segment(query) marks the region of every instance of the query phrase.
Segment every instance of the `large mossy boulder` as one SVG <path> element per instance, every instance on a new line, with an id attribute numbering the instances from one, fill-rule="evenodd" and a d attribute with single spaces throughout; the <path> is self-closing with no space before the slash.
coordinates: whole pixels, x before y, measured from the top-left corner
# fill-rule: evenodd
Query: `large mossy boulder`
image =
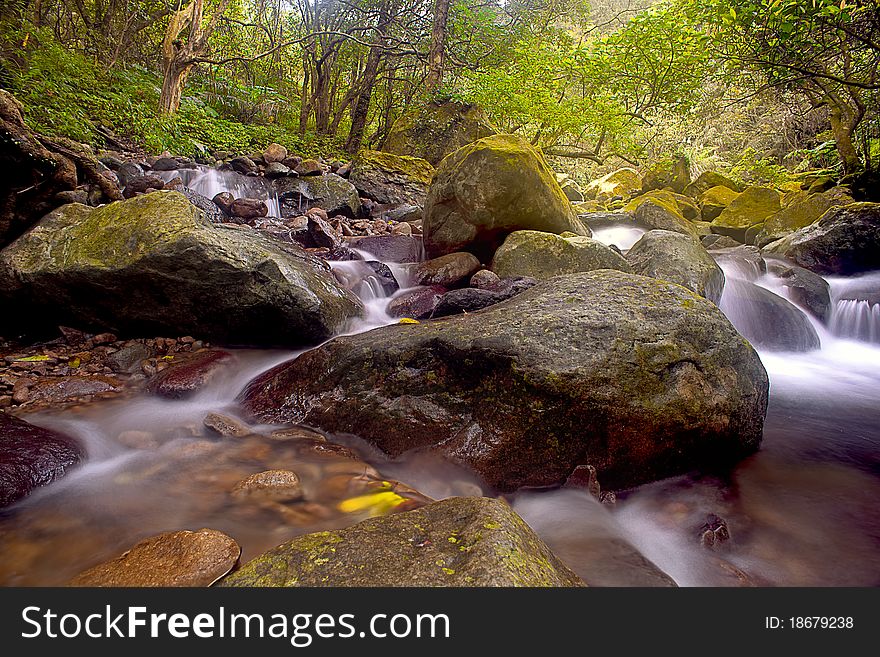
<path id="1" fill-rule="evenodd" d="M 591 181 L 583 192 L 586 199 L 604 202 L 616 197 L 627 200 L 642 190 L 642 180 L 637 171 L 631 168 L 623 168 L 614 171 L 598 179 Z"/>
<path id="2" fill-rule="evenodd" d="M 679 203 L 676 194 L 666 190 L 655 190 L 639 196 L 631 201 L 625 206 L 624 211 L 632 216 L 634 222 L 647 230 L 652 230 L 656 229 L 677 232 L 693 238 L 699 238 L 697 228 L 685 216 Z"/>
<path id="3" fill-rule="evenodd" d="M 699 197 L 699 203 L 701 211 L 701 217 L 703 221 L 712 222 L 741 194 L 725 186 L 715 186 L 703 192 Z"/>
<path id="4" fill-rule="evenodd" d="M 363 334 L 337 338 L 261 375 L 250 383 L 240 398 L 245 409 L 257 419 L 270 422 L 302 422 L 332 431 L 357 434 L 393 457 L 415 449 L 433 450 L 474 469 L 492 486 L 501 491 L 561 484 L 578 465 L 594 465 L 603 484 L 613 489 L 635 485 L 736 458 L 754 451 L 760 443 L 769 381 L 758 356 L 715 305 L 679 285 L 607 269 L 552 278 L 504 302 L 478 312 L 417 324 L 392 325 Z"/>
<path id="5" fill-rule="evenodd" d="M 61 477 L 71 468 L 78 464 L 84 455 L 84 450 L 73 438 L 57 432 L 39 427 L 4 412 L 0 411 L 0 509 L 10 505 L 23 498 L 36 488 L 48 484 Z"/>
<path id="6" fill-rule="evenodd" d="M 747 188 L 727 205 L 712 223 L 712 233 L 727 235 L 741 242 L 746 242 L 746 232 L 751 228 L 762 224 L 772 215 L 781 210 L 781 196 L 776 190 L 764 187 L 753 186 Z"/>
<path id="7" fill-rule="evenodd" d="M 330 338 L 364 310 L 358 299 L 338 284 L 326 264 L 294 245 L 277 242 L 252 230 L 215 227 L 181 193 L 162 190 L 95 209 L 76 204 L 64 206 L 44 217 L 40 223 L 0 253 L 0 294 L 19 311 L 7 314 L 0 323 L 7 325 L 21 319 L 93 328 L 130 336 L 192 335 L 226 344 L 305 346 Z"/>
<path id="8" fill-rule="evenodd" d="M 663 230 L 652 230 L 644 234 L 631 248 L 625 256 L 634 273 L 679 284 L 717 304 L 720 300 L 724 285 L 724 275 L 722 271 L 700 242 L 682 234 Z"/>
<path id="9" fill-rule="evenodd" d="M 297 177 L 284 177 L 275 179 L 272 184 L 283 204 L 294 209 L 295 213 L 304 213 L 308 208 L 317 207 L 326 211 L 328 215 L 343 215 L 349 217 L 357 217 L 361 210 L 361 204 L 357 189 L 352 183 L 333 173 L 327 173 L 322 175 Z"/>
<path id="10" fill-rule="evenodd" d="M 624 256 L 606 245 L 587 237 L 563 237 L 554 234 L 528 230 L 512 232 L 494 254 L 491 269 L 501 277 L 527 276 L 538 279 L 547 279 L 557 275 L 593 271 L 599 269 L 614 269 L 630 273 L 631 269 Z"/>
<path id="11" fill-rule="evenodd" d="M 443 160 L 436 172 L 427 197 L 423 227 L 425 249 L 430 258 L 461 250 L 470 251 L 487 263 L 509 233 L 518 230 L 536 230 L 558 234 L 568 231 L 589 237 L 589 230 L 581 223 L 542 155 L 526 141 L 513 135 L 494 135 L 464 146 Z"/>
<path id="12" fill-rule="evenodd" d="M 715 171 L 705 171 L 689 184 L 685 188 L 683 193 L 695 199 L 699 198 L 708 190 L 715 187 L 724 187 L 737 193 L 742 191 L 742 187 L 735 181 Z"/>
<path id="13" fill-rule="evenodd" d="M 491 123 L 482 109 L 475 105 L 449 100 L 447 101 L 434 101 L 406 112 L 395 121 L 382 147 L 383 151 L 393 154 L 421 158 L 436 166 L 446 156 L 465 145 L 499 132 Z"/>
<path id="14" fill-rule="evenodd" d="M 361 150 L 352 163 L 349 181 L 363 196 L 384 204 L 406 204 L 423 207 L 435 169 L 430 163 L 423 159 L 369 150 Z"/>
<path id="15" fill-rule="evenodd" d="M 831 191 L 816 194 L 800 191 L 791 195 L 781 209 L 766 219 L 763 230 L 765 240 L 770 241 L 780 238 L 798 229 L 808 226 L 816 221 L 832 208 L 853 203 L 852 197 L 845 193 Z"/>
<path id="16" fill-rule="evenodd" d="M 689 163 L 686 157 L 680 156 L 658 161 L 646 169 L 642 177 L 642 191 L 647 192 L 655 190 L 669 189 L 677 193 L 683 193 L 691 181 Z"/>
<path id="17" fill-rule="evenodd" d="M 767 252 L 784 255 L 800 266 L 821 274 L 851 275 L 880 268 L 880 203 L 863 202 L 831 208 L 816 222 L 795 232 L 790 235 L 767 246 Z"/>
<path id="18" fill-rule="evenodd" d="M 583 586 L 582 580 L 557 558 L 526 523 L 505 503 L 496 499 L 477 497 L 454 497 L 410 511 L 367 520 L 348 528 L 300 536 L 254 559 L 220 583 L 226 587 L 292 587 L 315 586 L 393 587 L 429 586 L 488 587 L 560 587 Z"/>

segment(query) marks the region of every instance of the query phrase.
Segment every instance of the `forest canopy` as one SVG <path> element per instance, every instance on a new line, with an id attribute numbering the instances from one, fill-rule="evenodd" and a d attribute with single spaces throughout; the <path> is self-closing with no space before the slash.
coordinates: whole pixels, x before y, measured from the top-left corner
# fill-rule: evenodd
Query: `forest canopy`
<path id="1" fill-rule="evenodd" d="M 725 166 L 756 178 L 771 179 L 799 169 L 831 168 L 844 175 L 877 170 L 880 153 L 880 8 L 875 0 L 483 0 L 10 0 L 1 9 L 3 57 L 0 84 L 24 103 L 26 120 L 38 131 L 99 145 L 111 140 L 134 147 L 196 155 L 215 150 L 246 152 L 276 140 L 302 150 L 330 154 L 380 146 L 396 119 L 410 108 L 437 98 L 479 104 L 499 129 L 523 136 L 545 152 L 591 172 L 623 163 L 640 164 L 676 153 L 687 155 L 695 169 Z"/>

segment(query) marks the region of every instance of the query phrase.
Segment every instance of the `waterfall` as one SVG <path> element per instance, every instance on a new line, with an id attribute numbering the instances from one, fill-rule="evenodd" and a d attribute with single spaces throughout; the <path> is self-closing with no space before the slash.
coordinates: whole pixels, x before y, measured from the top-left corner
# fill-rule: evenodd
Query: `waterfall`
<path id="1" fill-rule="evenodd" d="M 229 192 L 236 198 L 252 198 L 264 200 L 268 208 L 268 217 L 282 218 L 279 195 L 270 181 L 262 177 L 253 176 L 246 176 L 230 170 L 220 170 L 205 166 L 198 166 L 198 168 L 153 172 L 167 182 L 179 176 L 184 186 L 209 199 L 213 199 L 218 193 Z"/>

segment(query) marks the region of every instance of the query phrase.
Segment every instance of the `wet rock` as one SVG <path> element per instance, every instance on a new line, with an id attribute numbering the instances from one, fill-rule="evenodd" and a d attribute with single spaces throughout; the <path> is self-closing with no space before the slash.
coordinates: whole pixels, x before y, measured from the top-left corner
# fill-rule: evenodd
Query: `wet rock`
<path id="1" fill-rule="evenodd" d="M 239 559 L 241 550 L 235 540 L 223 533 L 212 529 L 201 529 L 197 531 L 185 531 L 168 532 L 151 537 L 137 544 L 117 558 L 95 566 L 74 577 L 68 585 L 77 587 L 204 587 L 209 586 L 228 573 Z"/>
<path id="2" fill-rule="evenodd" d="M 590 238 L 581 236 L 565 237 L 549 233 L 530 230 L 512 232 L 497 250 L 492 261 L 491 268 L 499 277 L 527 276 L 539 279 L 547 279 L 557 275 L 591 271 L 599 269 L 614 269 L 629 273 L 631 269 L 625 258 L 608 246 Z"/>
<path id="3" fill-rule="evenodd" d="M 134 449 L 145 450 L 150 449 L 154 449 L 160 445 L 154 434 L 148 431 L 128 430 L 120 433 L 117 437 L 117 441 L 124 446 Z"/>
<path id="4" fill-rule="evenodd" d="M 227 367 L 235 359 L 230 352 L 219 350 L 207 350 L 196 354 L 182 362 L 173 364 L 155 375 L 147 383 L 147 390 L 159 396 L 173 399 L 182 398 L 193 394 L 204 387 L 208 382 Z"/>
<path id="5" fill-rule="evenodd" d="M 118 392 L 122 387 L 122 382 L 112 377 L 95 375 L 97 376 L 69 376 L 47 377 L 39 380 L 29 387 L 28 398 L 29 403 L 37 402 L 60 403 L 79 398 L 103 393 Z"/>
<path id="6" fill-rule="evenodd" d="M 717 304 L 721 297 L 725 280 L 723 272 L 701 244 L 690 237 L 675 232 L 660 230 L 653 230 L 645 233 L 626 254 L 626 258 L 635 273 L 676 283 L 689 289 Z"/>
<path id="7" fill-rule="evenodd" d="M 436 318 L 463 313 L 474 312 L 505 300 L 507 297 L 501 294 L 484 289 L 470 288 L 463 288 L 445 293 L 439 300 L 431 316 Z"/>
<path id="8" fill-rule="evenodd" d="M 221 211 L 227 215 L 232 215 L 232 205 L 235 200 L 234 196 L 229 192 L 220 192 L 213 197 L 212 201 Z"/>
<path id="9" fill-rule="evenodd" d="M 767 258 L 766 262 L 767 270 L 781 278 L 790 298 L 796 303 L 807 309 L 817 318 L 824 322 L 830 318 L 831 306 L 830 288 L 827 282 L 819 275 L 785 261 Z"/>
<path id="10" fill-rule="evenodd" d="M 173 171 L 180 168 L 180 164 L 174 157 L 160 157 L 153 163 L 152 168 L 155 171 Z"/>
<path id="11" fill-rule="evenodd" d="M 399 284 L 390 268 L 386 264 L 375 261 L 366 261 L 366 265 L 372 269 L 385 292 L 386 296 L 390 296 L 399 289 Z"/>
<path id="12" fill-rule="evenodd" d="M 785 299 L 749 281 L 732 278 L 728 278 L 720 306 L 740 333 L 754 345 L 769 350 L 802 352 L 820 348 L 820 340 L 813 326 L 802 311 Z"/>
<path id="13" fill-rule="evenodd" d="M 850 275 L 877 269 L 880 264 L 880 203 L 856 203 L 841 207 L 835 207 L 827 211 L 817 222 L 767 246 L 765 250 L 769 252 L 784 255 L 798 265 L 819 274 Z"/>
<path id="14" fill-rule="evenodd" d="M 266 168 L 264 174 L 267 178 L 277 178 L 286 176 L 291 173 L 291 169 L 279 162 L 271 162 Z"/>
<path id="15" fill-rule="evenodd" d="M 296 345 L 325 340 L 363 310 L 362 304 L 348 291 L 339 286 L 326 265 L 295 246 L 279 242 L 256 231 L 228 229 L 212 225 L 182 194 L 163 191 L 93 209 L 82 205 L 66 205 L 43 218 L 40 224 L 0 253 L 0 302 L 14 304 L 21 312 L 0 318 L 0 333 L 25 328 L 19 324 L 73 324 L 131 335 L 192 334 L 226 344 Z"/>
<path id="16" fill-rule="evenodd" d="M 268 208 L 263 200 L 258 199 L 244 198 L 234 200 L 230 207 L 230 212 L 232 216 L 240 217 L 249 220 L 267 216 L 268 212 Z"/>
<path id="17" fill-rule="evenodd" d="M 708 514 L 706 518 L 706 522 L 701 526 L 699 532 L 701 545 L 705 547 L 711 548 L 729 539 L 730 535 L 726 521 L 713 514 Z"/>
<path id="18" fill-rule="evenodd" d="M 220 436 L 229 437 L 243 437 L 253 433 L 249 428 L 237 420 L 228 416 L 217 413 L 210 413 L 204 417 L 203 422 L 204 426 Z"/>
<path id="19" fill-rule="evenodd" d="M 164 189 L 165 183 L 163 179 L 154 175 L 146 175 L 136 178 L 130 179 L 123 191 L 124 198 L 131 198 L 139 194 L 144 193 L 151 189 L 156 190 Z"/>
<path id="20" fill-rule="evenodd" d="M 478 498 L 453 498 L 433 503 L 413 511 L 367 520 L 349 528 L 298 537 L 253 560 L 222 582 L 222 586 L 581 586 L 583 582 L 550 551 L 532 530 L 505 503 L 498 500 Z"/>
<path id="21" fill-rule="evenodd" d="M 247 156 L 241 156 L 231 159 L 230 165 L 234 171 L 242 174 L 257 173 L 258 168 L 255 162 Z"/>
<path id="22" fill-rule="evenodd" d="M 347 241 L 350 247 L 369 252 L 379 260 L 385 262 L 407 263 L 420 262 L 423 258 L 424 250 L 421 237 L 413 236 L 390 236 L 370 236 L 354 238 Z"/>
<path id="23" fill-rule="evenodd" d="M 225 215 L 214 201 L 193 191 L 186 187 L 181 187 L 179 190 L 194 206 L 204 213 L 208 220 L 212 223 L 223 223 L 227 220 Z"/>
<path id="24" fill-rule="evenodd" d="M 462 250 L 469 251 L 487 262 L 509 233 L 518 230 L 534 230 L 558 234 L 567 231 L 589 236 L 589 229 L 581 223 L 543 158 L 527 141 L 512 135 L 497 135 L 479 140 L 460 149 L 441 163 L 434 176 L 425 206 L 423 229 L 425 249 L 431 258 Z"/>
<path id="25" fill-rule="evenodd" d="M 473 254 L 465 252 L 456 252 L 422 262 L 416 267 L 414 277 L 417 285 L 437 285 L 445 287 L 453 287 L 471 277 L 481 267 L 480 262 Z"/>
<path id="26" fill-rule="evenodd" d="M 154 356 L 155 351 L 141 342 L 136 342 L 132 341 L 122 346 L 119 350 L 108 356 L 107 363 L 113 372 L 131 374 L 140 371 L 142 362 Z"/>
<path id="27" fill-rule="evenodd" d="M 356 217 L 360 215 L 361 203 L 357 191 L 351 183 L 335 174 L 327 174 L 296 178 L 286 177 L 275 179 L 273 184 L 284 206 L 297 214 L 302 213 L 305 209 L 315 207 L 323 209 L 330 215 L 343 215 L 349 217 Z"/>
<path id="28" fill-rule="evenodd" d="M 733 248 L 713 249 L 712 255 L 719 264 L 728 269 L 732 269 L 737 276 L 752 281 L 767 273 L 767 266 L 760 250 L 753 246 L 747 245 L 739 245 Z"/>
<path id="29" fill-rule="evenodd" d="M 327 221 L 316 215 L 309 215 L 307 219 L 307 228 L 308 232 L 316 246 L 326 248 L 333 250 L 341 246 L 341 241 L 340 237 Z"/>
<path id="30" fill-rule="evenodd" d="M 48 484 L 61 477 L 84 457 L 84 452 L 74 439 L 63 434 L 36 426 L 0 411 L 0 508 L 8 506 L 26 496 L 35 488 Z"/>
<path id="31" fill-rule="evenodd" d="M 141 165 L 133 161 L 129 161 L 122 164 L 116 172 L 121 187 L 127 187 L 133 179 L 143 177 L 145 172 Z"/>
<path id="32" fill-rule="evenodd" d="M 296 501 L 302 499 L 304 495 L 300 479 L 296 473 L 288 470 L 268 470 L 250 476 L 236 484 L 232 491 L 233 496 L 241 498 L 280 501 Z"/>
<path id="33" fill-rule="evenodd" d="M 769 381 L 759 358 L 715 305 L 678 285 L 610 270 L 556 277 L 491 308 L 438 321 L 383 327 L 364 334 L 337 338 L 252 380 L 241 396 L 245 409 L 264 422 L 304 422 L 328 431 L 354 433 L 395 457 L 412 449 L 433 449 L 476 470 L 489 484 L 500 490 L 561 484 L 577 464 L 591 463 L 610 488 L 624 488 L 748 454 L 760 444 Z"/>
<path id="34" fill-rule="evenodd" d="M 431 317 L 441 297 L 448 291 L 440 286 L 431 286 L 418 288 L 404 293 L 392 299 L 387 306 L 387 311 L 390 316 L 400 318 L 425 319 Z"/>
<path id="35" fill-rule="evenodd" d="M 434 167 L 427 161 L 419 158 L 367 150 L 361 150 L 352 162 L 349 180 L 362 195 L 379 203 L 397 203 L 423 207 L 427 196 L 428 189 L 435 171 Z"/>
<path id="36" fill-rule="evenodd" d="M 495 273 L 490 270 L 480 270 L 472 276 L 469 282 L 470 287 L 481 289 L 488 289 L 500 283 L 500 277 Z"/>

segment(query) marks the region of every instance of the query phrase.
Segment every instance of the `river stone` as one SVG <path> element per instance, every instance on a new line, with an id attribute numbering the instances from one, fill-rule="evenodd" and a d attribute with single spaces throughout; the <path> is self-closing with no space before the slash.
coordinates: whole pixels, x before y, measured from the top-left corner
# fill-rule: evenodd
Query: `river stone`
<path id="1" fill-rule="evenodd" d="M 685 218 L 674 194 L 663 189 L 646 193 L 634 199 L 623 209 L 632 216 L 632 221 L 648 230 L 660 229 L 681 233 L 698 239 L 698 232 L 692 223 Z"/>
<path id="2" fill-rule="evenodd" d="M 94 375 L 90 376 L 72 376 L 48 377 L 39 380 L 29 387 L 28 402 L 38 402 L 61 403 L 82 397 L 86 397 L 102 393 L 115 392 L 119 391 L 123 385 L 121 381 L 111 376 Z"/>
<path id="3" fill-rule="evenodd" d="M 233 170 L 244 175 L 257 172 L 258 168 L 255 162 L 250 158 L 246 156 L 241 156 L 233 158 L 230 162 L 230 165 Z"/>
<path id="4" fill-rule="evenodd" d="M 141 365 L 143 361 L 156 355 L 154 349 L 141 342 L 130 342 L 122 347 L 107 358 L 107 364 L 115 373 L 125 373 L 132 374 L 141 371 Z"/>
<path id="5" fill-rule="evenodd" d="M 263 159 L 267 164 L 280 163 L 288 157 L 288 152 L 287 148 L 277 143 L 272 143 L 267 146 L 262 155 Z"/>
<path id="6" fill-rule="evenodd" d="M 628 199 L 641 191 L 642 180 L 637 171 L 631 168 L 621 168 L 589 183 L 584 192 L 584 198 L 591 200 L 596 200 L 603 202 L 618 196 L 624 199 Z"/>
<path id="7" fill-rule="evenodd" d="M 286 177 L 275 179 L 272 184 L 286 206 L 295 208 L 299 213 L 304 213 L 308 208 L 317 207 L 326 211 L 329 216 L 342 215 L 350 218 L 357 217 L 361 210 L 360 198 L 356 189 L 350 182 L 332 173 L 321 175 L 309 175 L 299 178 Z"/>
<path id="8" fill-rule="evenodd" d="M 176 399 L 187 397 L 199 391 L 234 360 L 234 356 L 229 352 L 221 350 L 207 350 L 196 354 L 179 363 L 175 363 L 154 375 L 146 384 L 147 390 L 156 395 L 167 398 Z"/>
<path id="9" fill-rule="evenodd" d="M 831 305 L 830 286 L 822 277 L 810 271 L 792 264 L 781 259 L 767 258 L 765 260 L 768 271 L 780 277 L 784 285 L 787 289 L 789 298 L 806 309 L 817 318 L 824 322 L 830 319 Z"/>
<path id="10" fill-rule="evenodd" d="M 433 503 L 412 511 L 366 520 L 349 528 L 300 536 L 256 558 L 225 579 L 220 585 L 226 587 L 259 586 L 263 587 L 326 586 L 370 587 L 451 586 L 484 587 L 488 586 L 567 587 L 584 585 L 580 578 L 559 560 L 519 516 L 500 500 L 478 497 L 456 497 Z"/>
<path id="11" fill-rule="evenodd" d="M 446 289 L 440 286 L 430 286 L 428 287 L 421 287 L 405 292 L 393 298 L 388 304 L 386 311 L 392 317 L 418 319 L 430 318 L 441 297 L 446 293 Z"/>
<path id="12" fill-rule="evenodd" d="M 809 320 L 803 312 L 787 300 L 752 282 L 731 277 L 727 280 L 723 296 L 719 306 L 742 335 L 754 345 L 767 350 L 801 352 L 819 349 L 821 345 L 818 335 Z"/>
<path id="13" fill-rule="evenodd" d="M 232 495 L 236 497 L 253 499 L 280 501 L 295 501 L 303 498 L 304 494 L 300 480 L 296 473 L 288 470 L 269 470 L 251 475 L 235 485 L 232 490 Z"/>
<path id="14" fill-rule="evenodd" d="M 416 284 L 428 286 L 435 285 L 446 287 L 454 287 L 480 270 L 481 263 L 473 254 L 466 252 L 455 252 L 422 262 L 416 267 L 414 277 Z"/>
<path id="15" fill-rule="evenodd" d="M 0 319 L 0 325 L 21 321 L 90 327 L 123 335 L 192 335 L 220 343 L 301 346 L 324 341 L 364 311 L 355 295 L 339 286 L 326 264 L 294 245 L 281 243 L 254 231 L 214 227 L 181 193 L 163 191 L 93 209 L 79 204 L 66 205 L 44 217 L 38 225 L 0 253 L 0 300 L 15 304 L 22 311 Z"/>
<path id="16" fill-rule="evenodd" d="M 742 189 L 740 185 L 731 179 L 715 171 L 705 171 L 684 188 L 684 194 L 693 198 L 698 199 L 702 196 L 709 190 L 716 187 L 723 187 L 738 194 Z"/>
<path id="17" fill-rule="evenodd" d="M 363 334 L 337 338 L 261 375 L 249 384 L 240 397 L 245 410 L 264 422 L 305 423 L 330 431 L 358 434 L 394 458 L 412 449 L 432 449 L 475 469 L 491 486 L 501 490 L 561 484 L 577 465 L 588 463 L 597 468 L 601 479 L 610 489 L 633 486 L 753 452 L 760 443 L 769 379 L 757 355 L 714 304 L 678 285 L 612 270 L 558 276 L 483 311 L 424 323 L 386 326 Z"/>
<path id="18" fill-rule="evenodd" d="M 226 217 L 220 207 L 215 201 L 195 192 L 187 187 L 181 187 L 178 191 L 184 195 L 194 206 L 203 212 L 208 220 L 212 223 L 223 223 L 227 221 Z"/>
<path id="19" fill-rule="evenodd" d="M 405 204 L 423 207 L 435 169 L 428 161 L 418 158 L 369 150 L 361 150 L 351 163 L 351 171 L 348 179 L 362 195 L 379 203 L 388 204 Z"/>
<path id="20" fill-rule="evenodd" d="M 18 418 L 0 411 L 0 509 L 8 506 L 26 496 L 35 488 L 48 484 L 61 477 L 84 457 L 84 452 L 74 439 L 63 434 L 36 426 Z"/>
<path id="21" fill-rule="evenodd" d="M 740 194 L 725 186 L 717 186 L 704 191 L 699 197 L 701 212 L 702 221 L 711 222 L 717 218 Z"/>
<path id="22" fill-rule="evenodd" d="M 567 231 L 589 236 L 589 230 L 578 218 L 542 155 L 522 138 L 511 135 L 494 135 L 477 141 L 462 148 L 443 160 L 436 172 L 426 201 L 423 228 L 425 249 L 429 257 L 434 257 L 461 250 L 471 251 L 483 261 L 488 261 L 507 235 L 515 230 L 536 230 L 558 234 Z"/>
<path id="23" fill-rule="evenodd" d="M 481 289 L 487 289 L 500 283 L 500 277 L 495 273 L 490 270 L 483 269 L 477 272 L 472 276 L 469 282 L 470 287 Z"/>
<path id="24" fill-rule="evenodd" d="M 496 252 L 491 265 L 492 270 L 500 277 L 527 276 L 539 279 L 546 279 L 561 274 L 584 272 L 600 269 L 615 269 L 626 272 L 632 271 L 625 258 L 611 248 L 597 241 L 587 237 L 563 237 L 550 233 L 528 230 L 512 232 Z"/>
<path id="25" fill-rule="evenodd" d="M 676 283 L 685 287 L 717 304 L 720 299 L 724 286 L 724 274 L 715 261 L 700 243 L 685 235 L 669 231 L 653 230 L 644 234 L 625 255 L 634 273 Z"/>
<path id="26" fill-rule="evenodd" d="M 463 288 L 446 292 L 439 300 L 430 317 L 436 318 L 463 313 L 476 311 L 503 301 L 509 297 L 503 294 L 484 289 L 470 288 Z"/>
<path id="27" fill-rule="evenodd" d="M 241 551 L 235 540 L 223 533 L 213 529 L 201 529 L 197 531 L 182 531 L 168 532 L 145 539 L 115 559 L 99 564 L 79 574 L 70 581 L 69 585 L 76 587 L 207 587 L 228 573 L 238 561 Z"/>
<path id="28" fill-rule="evenodd" d="M 701 236 L 701 242 L 705 248 L 713 250 L 716 249 L 735 248 L 742 245 L 741 243 L 728 236 L 713 234 Z"/>
<path id="29" fill-rule="evenodd" d="M 753 186 L 747 188 L 727 205 L 712 223 L 712 232 L 730 236 L 741 242 L 745 242 L 745 233 L 751 227 L 764 223 L 766 219 L 781 209 L 781 197 L 777 191 L 769 188 Z"/>
<path id="30" fill-rule="evenodd" d="M 207 414 L 203 420 L 203 425 L 216 434 L 225 437 L 245 437 L 253 433 L 248 427 L 234 418 L 218 413 L 211 413 Z"/>
<path id="31" fill-rule="evenodd" d="M 436 166 L 445 157 L 456 150 L 479 139 L 490 136 L 499 131 L 490 123 L 484 111 L 475 105 L 449 100 L 438 100 L 417 107 L 406 112 L 395 121 L 382 146 L 383 151 L 394 154 L 421 158 Z"/>
<path id="32" fill-rule="evenodd" d="M 767 241 L 772 241 L 815 222 L 833 207 L 852 204 L 854 200 L 846 194 L 829 192 L 816 194 L 810 194 L 806 192 L 796 192 L 779 211 L 767 218 L 763 228 L 764 236 Z"/>
<path id="33" fill-rule="evenodd" d="M 783 255 L 802 267 L 821 274 L 851 275 L 880 268 L 880 203 L 863 202 L 830 209 L 817 222 L 767 246 L 766 251 Z"/>
<path id="34" fill-rule="evenodd" d="M 268 212 L 268 208 L 266 204 L 263 200 L 251 198 L 242 198 L 234 200 L 230 207 L 230 215 L 249 220 L 267 216 Z"/>

